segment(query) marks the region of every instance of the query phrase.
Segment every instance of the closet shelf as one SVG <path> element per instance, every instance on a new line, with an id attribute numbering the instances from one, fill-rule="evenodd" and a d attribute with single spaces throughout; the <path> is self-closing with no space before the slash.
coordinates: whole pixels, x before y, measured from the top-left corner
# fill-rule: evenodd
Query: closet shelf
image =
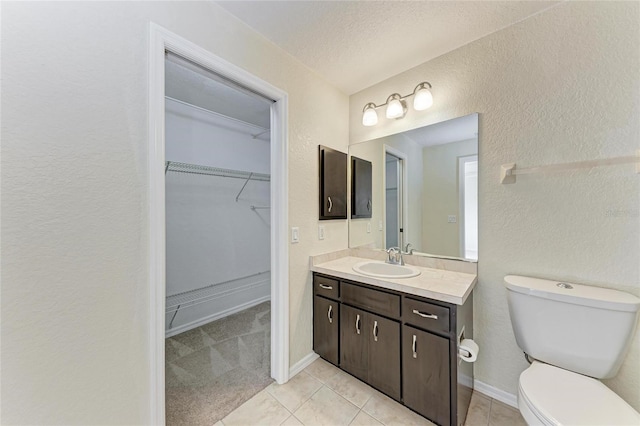
<path id="1" fill-rule="evenodd" d="M 214 284 L 208 285 L 204 287 L 167 296 L 166 298 L 165 313 L 169 314 L 173 313 L 168 329 L 171 329 L 174 320 L 179 310 L 190 307 L 226 296 L 234 293 L 241 292 L 260 285 L 264 281 L 253 282 L 238 284 L 239 281 L 263 275 L 268 279 L 270 271 L 263 271 L 238 278 Z"/>
<path id="2" fill-rule="evenodd" d="M 247 180 L 270 182 L 270 175 L 268 174 L 255 173 L 242 171 L 218 168 L 209 166 L 167 161 L 164 173 L 171 172 L 194 174 L 232 178 Z"/>

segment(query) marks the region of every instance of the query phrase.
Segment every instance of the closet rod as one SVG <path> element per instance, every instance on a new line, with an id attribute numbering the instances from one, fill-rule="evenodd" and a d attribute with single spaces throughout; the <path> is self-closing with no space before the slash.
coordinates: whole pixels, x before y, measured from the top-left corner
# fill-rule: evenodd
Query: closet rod
<path id="1" fill-rule="evenodd" d="M 167 161 L 166 164 L 165 173 L 168 171 L 174 172 L 222 177 L 230 178 L 245 179 L 250 178 L 251 180 L 269 182 L 270 180 L 270 175 L 259 173 L 234 170 L 194 164 Z"/>
<path id="2" fill-rule="evenodd" d="M 175 98 L 169 96 L 165 96 L 165 98 L 178 103 L 198 110 L 215 116 L 229 120 L 233 122 L 253 127 L 262 130 L 262 132 L 258 133 L 256 137 L 259 135 L 270 131 L 270 129 L 251 123 L 238 119 L 216 112 L 203 108 Z M 253 134 L 250 136 L 254 136 Z"/>

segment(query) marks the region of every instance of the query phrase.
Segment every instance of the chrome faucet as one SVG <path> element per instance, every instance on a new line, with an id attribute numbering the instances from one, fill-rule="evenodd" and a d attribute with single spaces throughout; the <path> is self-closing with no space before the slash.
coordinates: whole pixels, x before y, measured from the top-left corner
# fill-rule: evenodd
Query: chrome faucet
<path id="1" fill-rule="evenodd" d="M 414 249 L 409 247 L 413 246 L 412 245 L 411 243 L 407 243 L 405 247 L 405 250 L 403 254 L 413 255 Z"/>
<path id="2" fill-rule="evenodd" d="M 401 249 L 397 247 L 392 247 L 387 250 L 386 251 L 388 255 L 388 259 L 387 259 L 386 263 L 399 265 L 403 265 L 405 264 L 402 256 L 403 254 Z"/>

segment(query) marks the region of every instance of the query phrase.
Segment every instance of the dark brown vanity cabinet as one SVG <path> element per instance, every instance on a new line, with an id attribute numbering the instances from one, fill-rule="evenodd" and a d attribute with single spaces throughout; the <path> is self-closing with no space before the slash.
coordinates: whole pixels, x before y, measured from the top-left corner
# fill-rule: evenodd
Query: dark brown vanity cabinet
<path id="1" fill-rule="evenodd" d="M 473 338 L 472 294 L 468 297 L 464 305 L 460 306 L 320 274 L 314 273 L 314 349 L 320 356 L 432 421 L 440 425 L 463 425 L 469 405 L 473 386 L 473 364 L 462 362 L 457 355 L 458 338 L 463 335 L 468 338 Z M 333 312 L 333 322 L 329 321 L 330 311 Z M 335 312 L 337 304 L 339 312 Z"/>
<path id="2" fill-rule="evenodd" d="M 371 218 L 373 206 L 372 203 L 372 163 L 368 161 L 355 157 L 351 157 L 351 218 Z"/>
<path id="3" fill-rule="evenodd" d="M 443 425 L 450 425 L 450 379 L 449 375 L 450 367 L 449 340 L 445 338 L 404 324 L 403 329 L 402 349 L 403 355 L 403 375 L 402 373 L 404 404 L 408 407 L 437 423 Z"/>
<path id="4" fill-rule="evenodd" d="M 340 303 L 333 299 L 337 299 L 339 294 L 339 281 L 319 276 L 314 278 L 313 325 L 314 323 L 313 347 L 315 352 L 328 361 L 336 365 L 339 365 L 339 345 Z"/>
<path id="5" fill-rule="evenodd" d="M 319 212 L 319 220 L 340 219 L 347 219 L 347 154 L 323 146 L 319 146 L 319 178 L 320 186 L 319 190 L 320 196 L 319 203 L 320 207 Z"/>
<path id="6" fill-rule="evenodd" d="M 395 399 L 400 400 L 401 383 L 400 370 L 400 323 L 341 303 L 340 349 L 340 365 L 342 369 L 368 383 Z"/>

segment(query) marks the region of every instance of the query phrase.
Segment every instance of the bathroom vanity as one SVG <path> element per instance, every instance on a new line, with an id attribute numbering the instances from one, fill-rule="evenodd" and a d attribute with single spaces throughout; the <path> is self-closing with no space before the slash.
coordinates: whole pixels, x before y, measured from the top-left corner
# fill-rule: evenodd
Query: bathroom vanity
<path id="1" fill-rule="evenodd" d="M 473 387 L 473 364 L 462 361 L 458 355 L 458 348 L 461 338 L 473 338 L 472 290 L 477 280 L 474 274 L 419 267 L 420 276 L 404 279 L 384 279 L 367 276 L 353 272 L 353 266 L 364 259 L 348 256 L 313 265 L 313 350 L 323 358 L 439 425 L 460 425 L 464 422 Z"/>

